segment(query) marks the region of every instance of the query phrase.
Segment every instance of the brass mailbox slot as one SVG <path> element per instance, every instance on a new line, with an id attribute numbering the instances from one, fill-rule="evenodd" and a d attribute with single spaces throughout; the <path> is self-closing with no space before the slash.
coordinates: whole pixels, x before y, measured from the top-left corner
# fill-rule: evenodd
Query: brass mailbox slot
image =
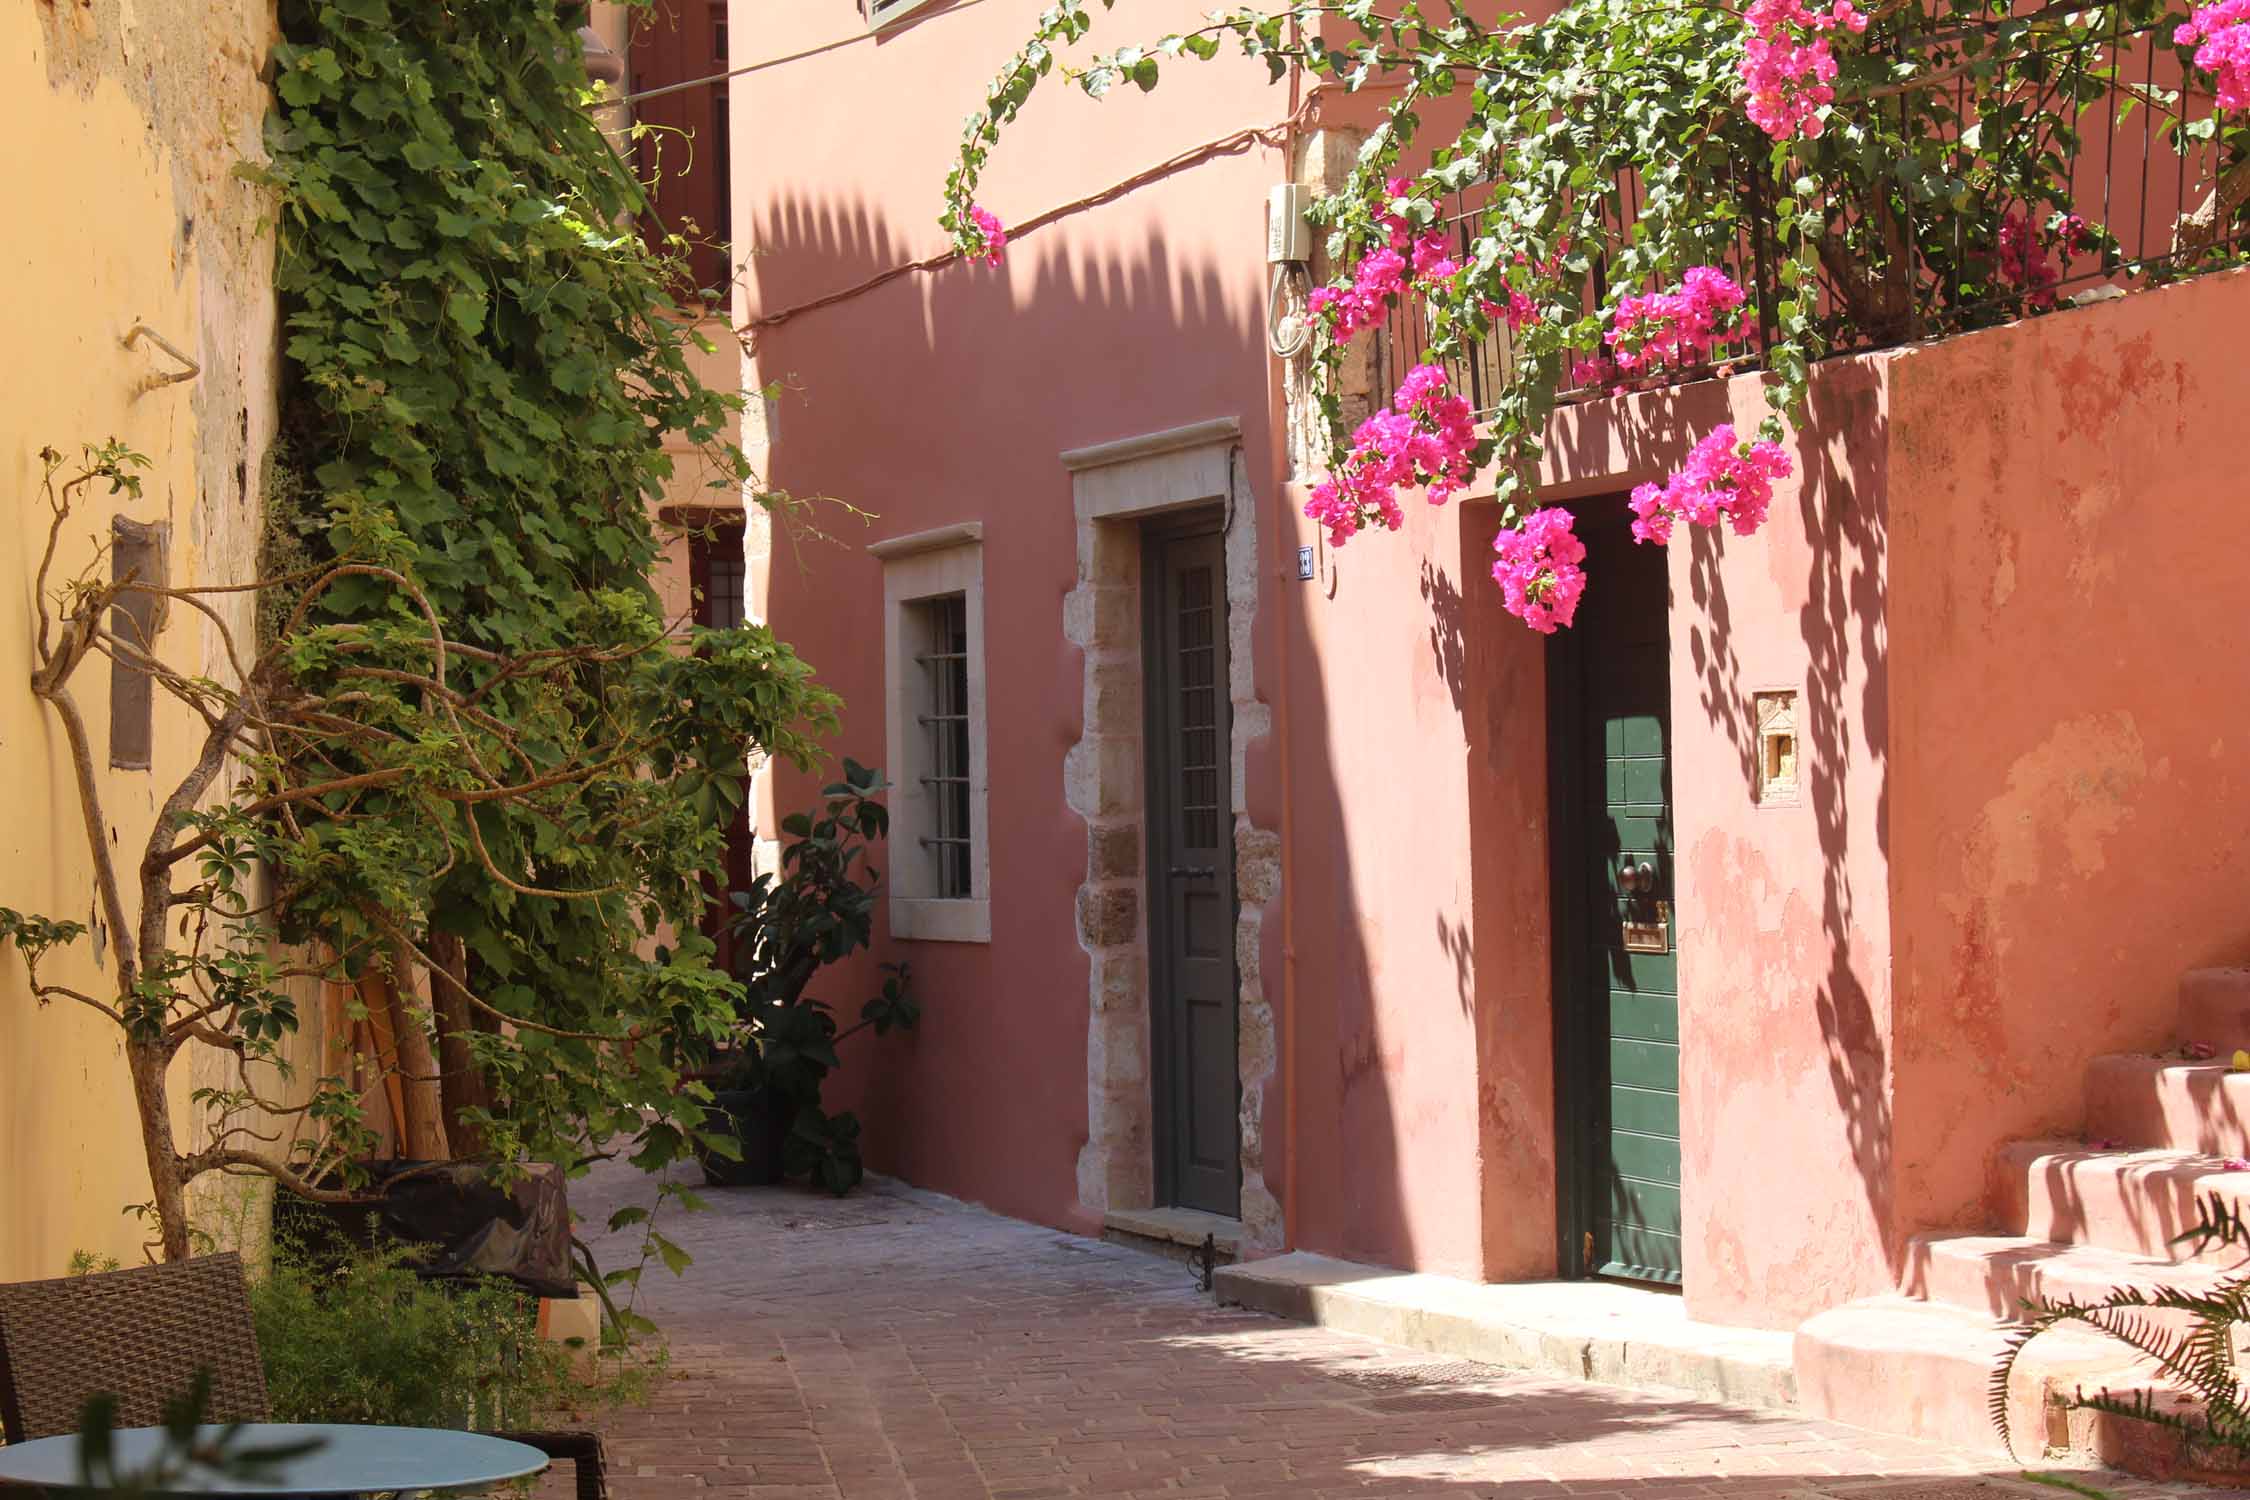
<path id="1" fill-rule="evenodd" d="M 1638 913 L 1626 915 L 1622 922 L 1622 946 L 1625 951 L 1635 953 L 1663 954 L 1669 952 L 1669 901 L 1653 901 L 1653 920 L 1637 920 Z"/>
<path id="2" fill-rule="evenodd" d="M 1754 694 L 1754 708 L 1757 730 L 1756 801 L 1762 805 L 1790 804 L 1798 800 L 1800 781 L 1800 761 L 1797 723 L 1797 694 L 1792 691 L 1773 691 Z"/>

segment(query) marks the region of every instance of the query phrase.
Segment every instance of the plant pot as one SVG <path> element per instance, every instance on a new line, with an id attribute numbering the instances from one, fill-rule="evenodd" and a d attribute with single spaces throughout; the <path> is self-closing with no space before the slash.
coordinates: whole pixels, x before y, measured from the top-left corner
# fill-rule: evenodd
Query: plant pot
<path id="1" fill-rule="evenodd" d="M 732 1161 L 707 1153 L 699 1153 L 706 1181 L 711 1186 L 759 1186 L 776 1184 L 783 1178 L 783 1145 L 789 1130 L 791 1112 L 785 1101 L 768 1090 L 762 1089 L 728 1089 L 715 1091 L 709 1108 L 726 1114 L 733 1122 L 735 1137 L 740 1147 L 740 1160 Z"/>

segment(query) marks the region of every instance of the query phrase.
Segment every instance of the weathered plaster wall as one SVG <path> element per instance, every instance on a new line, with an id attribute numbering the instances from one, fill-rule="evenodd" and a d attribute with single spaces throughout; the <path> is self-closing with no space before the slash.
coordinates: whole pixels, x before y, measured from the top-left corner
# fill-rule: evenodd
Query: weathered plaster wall
<path id="1" fill-rule="evenodd" d="M 1755 538 L 1682 527 L 1670 547 L 1674 891 L 1679 963 L 1685 1292 L 1693 1317 L 1784 1328 L 1814 1309 L 1889 1285 L 1884 1247 L 1893 1230 L 1888 1089 L 1890 934 L 1885 846 L 1888 663 L 1884 627 L 1884 364 L 1853 359 L 1819 369 L 1804 430 L 1790 439 L 1796 475 L 1777 485 L 1768 523 Z M 1579 406 L 1557 417 L 1544 476 L 1550 496 L 1581 506 L 1620 506 L 1632 484 L 1662 475 L 1697 437 L 1722 420 L 1751 432 L 1766 411 L 1755 377 Z M 1796 797 L 1761 804 L 1756 796 L 1754 693 L 1796 692 L 1802 773 Z"/>
<path id="2" fill-rule="evenodd" d="M 152 458 L 143 501 L 129 506 L 99 494 L 63 535 L 58 577 L 94 566 L 113 511 L 172 525 L 171 577 L 215 581 L 249 576 L 260 524 L 260 464 L 272 431 L 275 358 L 270 235 L 258 231 L 263 197 L 232 174 L 237 161 L 257 157 L 266 93 L 259 77 L 274 27 L 267 0 L 136 6 L 123 0 L 32 0 L 0 8 L 0 136 L 11 142 L 12 231 L 0 240 L 0 325 L 9 328 L 11 357 L 0 371 L 0 462 L 14 518 L 0 533 L 0 779 L 9 787 L 10 813 L 0 820 L 0 904 L 84 920 L 93 912 L 92 877 L 66 748 L 56 721 L 28 691 L 36 613 L 31 581 L 47 528 L 37 451 L 119 438 Z M 143 1235 L 118 1210 L 150 1194 L 116 1032 L 107 1020 L 68 1005 L 36 1009 L 12 953 L 0 969 L 0 1280 L 58 1274 L 76 1248 L 137 1259 Z M 154 771 L 109 771 L 101 754 L 109 832 L 120 849 L 144 841 L 157 803 L 183 773 L 201 736 L 191 713 L 159 697 Z M 224 675 L 219 636 L 189 611 L 174 609 L 159 649 L 182 672 Z M 145 321 L 202 363 L 197 380 L 150 390 L 142 382 L 170 362 L 147 346 L 127 351 L 120 342 L 135 320 Z M 78 691 L 98 752 L 107 752 L 108 670 L 98 662 L 83 670 Z M 111 980 L 86 947 L 53 963 L 52 978 L 97 993 Z M 184 1057 L 174 1090 L 215 1075 L 213 1056 Z"/>
<path id="3" fill-rule="evenodd" d="M 1479 1085 L 1480 987 L 1471 868 L 1473 814 L 1467 713 L 1475 667 L 1464 596 L 1478 587 L 1479 558 L 1466 554 L 1460 512 L 1415 505 L 1397 536 L 1367 536 L 1340 550 L 1319 543 L 1316 579 L 1286 586 L 1279 598 L 1289 629 L 1286 749 L 1290 786 L 1283 883 L 1293 907 L 1296 1125 L 1295 1243 L 1347 1258 L 1475 1277 L 1486 1270 L 1481 1198 L 1485 1170 Z M 1311 528 L 1298 517 L 1291 529 L 1313 543 Z"/>
<path id="4" fill-rule="evenodd" d="M 1891 1283 L 1902 1238 L 1929 1223 L 1978 1222 L 1986 1159 L 2007 1135 L 2072 1122 L 2087 1054 L 2162 1040 L 2181 968 L 2245 955 L 2250 933 L 2225 872 L 2250 786 L 2235 770 L 2249 712 L 2229 633 L 2246 588 L 2219 545 L 2241 481 L 2227 466 L 2225 361 L 2250 313 L 2244 281 L 2219 280 L 1818 371 L 1797 467 L 1758 538 L 1683 533 L 1670 555 L 1688 1307 L 1698 1318 L 1776 1327 Z M 1280 830 L 1281 897 L 1258 938 L 1259 969 L 1280 1021 L 1260 1143 L 1292 1246 L 1493 1279 L 1554 1272 L 1554 1166 L 1542 646 L 1499 610 L 1487 573 L 1494 508 L 1411 509 L 1405 531 L 1332 552 L 1318 541 L 1276 435 L 1286 384 L 1263 351 L 1259 202 L 1286 159 L 1257 147 L 1074 213 L 1012 248 L 1007 268 L 907 276 L 760 332 L 751 383 L 781 382 L 749 428 L 777 483 L 875 513 L 810 512 L 835 539 L 783 531 L 761 573 L 764 608 L 850 705 L 838 750 L 870 758 L 881 743 L 880 575 L 863 542 L 972 519 L 984 521 L 992 749 L 992 943 L 885 943 L 882 957 L 911 959 L 928 1008 L 920 1036 L 852 1046 L 836 1100 L 862 1110 L 875 1164 L 1055 1225 L 1094 1226 L 1078 1169 L 1088 1136 L 1089 965 L 1073 897 L 1089 876 L 1123 881 L 1134 850 L 1089 848 L 1063 769 L 1090 729 L 1087 661 L 1064 600 L 1084 583 L 1063 449 L 1239 415 L 1259 533 L 1254 677 L 1275 718 L 1243 760 L 1250 820 Z M 1032 5 L 1009 0 L 860 37 L 849 14 L 736 17 L 760 57 L 836 45 L 737 94 L 746 318 L 770 316 L 936 249 L 935 230 L 870 205 L 934 201 L 973 82 L 1019 39 Z M 1010 222 L 1119 180 L 1176 150 L 1284 114 L 1288 100 L 1249 81 L 1103 105 L 1043 97 L 999 152 L 985 197 Z M 1558 416 L 1545 477 L 1552 498 L 1599 505 L 1664 472 L 1717 420 L 1755 426 L 1764 401 L 1748 377 L 1575 409 Z M 1795 692 L 1802 782 L 1793 801 L 1759 804 L 1753 787 L 1753 693 Z M 869 985 L 864 967 L 828 986 L 847 1009 Z M 781 777 L 780 806 L 804 803 L 813 784 Z M 1316 548 L 1315 578 L 1296 581 L 1297 547 Z"/>
<path id="5" fill-rule="evenodd" d="M 2250 282 L 2237 273 L 1817 370 L 1795 478 L 1777 487 L 1771 520 L 1756 539 L 1684 531 L 1672 547 L 1674 787 L 1681 972 L 1686 1296 L 1695 1317 L 1773 1327 L 1894 1284 L 1901 1242 L 1917 1229 L 1989 1225 L 1987 1180 L 1994 1149 L 2012 1137 L 2078 1130 L 2083 1066 L 2092 1055 L 2168 1044 L 2180 971 L 2250 954 L 2250 927 L 2229 878 L 2250 804 L 2239 752 L 2250 723 L 2236 638 L 2250 578 L 2216 536 L 2241 498 L 2240 468 L 2209 434 L 2223 430 L 2235 391 L 2232 350 L 2250 323 Z M 1745 431 L 1762 413 L 1754 380 L 1746 378 L 1579 408 L 1559 417 L 1547 475 L 1554 497 L 1615 497 L 1674 462 L 1688 440 L 1728 415 Z M 1754 795 L 1754 693 L 1796 690 L 1802 787 L 1793 802 L 1761 806 Z"/>
<path id="6" fill-rule="evenodd" d="M 1473 978 L 1482 1274 L 1489 1281 L 1548 1277 L 1556 1273 L 1555 1096 L 1551 921 L 1546 853 L 1549 821 L 1544 641 L 1507 614 L 1489 576 L 1491 544 L 1500 522 L 1497 506 L 1475 505 L 1460 511 L 1462 558 L 1459 602 L 1439 596 L 1429 602 L 1447 657 L 1464 664 L 1462 704 L 1469 797 L 1470 916 L 1466 962 Z"/>
<path id="7" fill-rule="evenodd" d="M 2250 958 L 2250 913 L 2240 878 L 2250 799 L 2250 683 L 2242 647 L 2250 578 L 2233 538 L 2249 490 L 2234 434 L 2242 406 L 2241 348 L 2250 331 L 2250 278 L 2239 271 L 1913 350 L 1892 361 L 1889 614 L 1894 657 L 1891 877 L 1897 947 L 1899 1214 L 1909 1226 L 1983 1223 L 1986 1155 L 2004 1137 L 2078 1128 L 2081 1066 L 2095 1054 L 2171 1044 L 2176 984 L 2183 969 Z"/>

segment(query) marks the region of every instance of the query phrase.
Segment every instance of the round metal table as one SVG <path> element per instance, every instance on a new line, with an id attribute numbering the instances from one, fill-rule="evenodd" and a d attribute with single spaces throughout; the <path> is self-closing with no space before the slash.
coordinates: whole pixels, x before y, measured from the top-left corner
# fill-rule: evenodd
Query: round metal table
<path id="1" fill-rule="evenodd" d="M 278 1467 L 274 1482 L 255 1482 L 194 1473 L 158 1492 L 178 1496 L 293 1497 L 310 1500 L 483 1487 L 538 1473 L 548 1465 L 547 1455 L 525 1444 L 465 1431 L 360 1425 L 250 1423 L 241 1426 L 235 1445 L 246 1449 L 320 1439 L 321 1448 Z M 66 1435 L 0 1447 L 0 1480 L 65 1487 L 78 1483 L 77 1436 Z M 120 1472 L 138 1471 L 161 1451 L 163 1432 L 159 1427 L 117 1430 L 113 1450 Z M 225 1429 L 207 1426 L 205 1432 L 214 1436 Z"/>

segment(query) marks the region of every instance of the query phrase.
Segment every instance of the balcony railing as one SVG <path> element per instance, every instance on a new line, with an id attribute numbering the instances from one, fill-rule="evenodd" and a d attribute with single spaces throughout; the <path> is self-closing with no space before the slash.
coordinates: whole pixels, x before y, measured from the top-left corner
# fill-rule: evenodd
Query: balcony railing
<path id="1" fill-rule="evenodd" d="M 2058 162 L 2055 195 L 2033 203 L 1999 196 L 1978 220 L 1927 209 L 1918 223 L 1916 194 L 1893 191 L 1883 203 L 1818 201 L 1804 205 L 1842 251 L 1841 237 L 1887 215 L 1892 255 L 1871 273 L 1847 253 L 1822 253 L 1812 292 L 1820 355 L 1863 352 L 1990 326 L 2108 289 L 2132 291 L 2240 260 L 2250 244 L 2243 204 L 2250 199 L 2250 129 L 2242 111 L 2219 112 L 2205 78 L 2182 74 L 2171 21 L 2112 29 L 2107 36 L 2057 49 L 2044 82 L 2019 86 L 2006 97 L 2041 122 L 2045 138 L 2033 144 Z M 1743 229 L 1715 260 L 1747 293 L 1738 338 L 1714 348 L 1706 360 L 1641 370 L 1627 380 L 1568 384 L 1560 399 L 1578 401 L 1759 368 L 1777 339 L 1774 309 L 1786 294 L 1779 275 L 1788 252 L 1761 195 L 1772 186 L 1747 172 L 1740 184 Z M 2072 253 L 2039 236 L 2057 278 L 2045 288 L 2001 284 L 1997 239 L 2001 220 L 2015 213 L 2039 230 L 2057 212 L 2075 213 L 2115 243 Z M 1511 373 L 1510 339 L 1503 329 L 1441 364 L 1479 412 L 1490 411 Z M 1410 367 L 1429 360 L 1422 307 L 1407 298 L 1377 331 L 1377 371 L 1383 393 L 1394 389 Z M 1631 174 L 1620 174 L 1604 197 L 1602 220 L 1616 230 L 1631 225 L 1641 210 L 1639 186 Z M 1488 188 L 1460 194 L 1447 221 L 1466 259 Z M 1583 313 L 1601 308 L 1613 290 L 1598 258 L 1577 289 Z M 1965 127 L 1977 121 L 1966 78 L 1950 84 L 1951 115 Z M 1902 124 L 1913 104 L 1899 96 L 1876 101 L 1872 109 L 1897 109 Z M 1589 361 L 1604 352 L 1591 346 L 1574 354 Z"/>

